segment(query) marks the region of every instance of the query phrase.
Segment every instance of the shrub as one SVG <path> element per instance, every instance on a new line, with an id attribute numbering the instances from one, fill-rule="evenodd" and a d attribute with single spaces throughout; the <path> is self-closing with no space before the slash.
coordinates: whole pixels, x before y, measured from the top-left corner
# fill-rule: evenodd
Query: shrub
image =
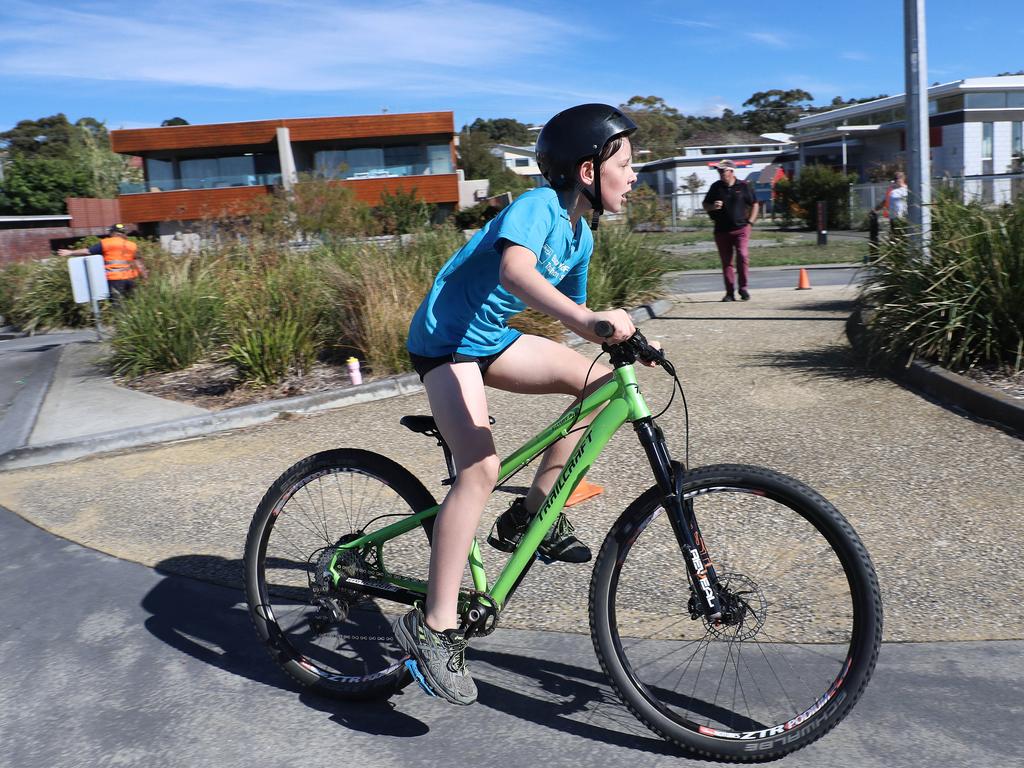
<path id="1" fill-rule="evenodd" d="M 857 181 L 856 174 L 843 174 L 823 165 L 805 165 L 796 180 L 780 179 L 775 183 L 774 192 L 777 206 L 781 213 L 783 226 L 790 226 L 796 218 L 802 220 L 805 226 L 813 229 L 817 227 L 817 202 L 824 201 L 827 207 L 827 228 L 832 229 L 844 229 L 850 227 L 849 186 Z"/>
<path id="2" fill-rule="evenodd" d="M 373 210 L 373 215 L 378 224 L 380 233 L 389 235 L 419 232 L 428 228 L 433 215 L 434 207 L 417 196 L 415 189 L 407 191 L 399 190 L 392 194 L 386 191 L 382 193 L 379 203 Z"/>
<path id="3" fill-rule="evenodd" d="M 89 326 L 93 323 L 91 306 L 87 303 L 75 304 L 66 259 L 53 258 L 13 268 L 13 285 L 6 289 L 9 303 L 10 322 L 23 330 L 31 333 L 65 327 L 69 328 Z"/>
<path id="4" fill-rule="evenodd" d="M 263 254 L 264 261 L 255 270 L 252 263 L 225 272 L 222 278 L 222 293 L 225 297 L 226 360 L 236 367 L 242 379 L 260 385 L 275 384 L 291 373 L 304 373 L 313 365 L 324 334 L 325 319 L 331 303 L 324 282 L 322 270 L 314 260 L 303 254 L 284 255 L 273 251 Z"/>
<path id="5" fill-rule="evenodd" d="M 302 373 L 310 368 L 316 357 L 317 347 L 316 330 L 287 309 L 277 313 L 259 313 L 249 317 L 244 325 L 233 330 L 232 339 L 228 344 L 225 359 L 234 365 L 244 380 L 260 385 L 271 385 L 277 383 L 290 373 Z"/>
<path id="6" fill-rule="evenodd" d="M 274 241 L 285 242 L 295 239 L 298 233 L 306 239 L 313 237 L 329 242 L 342 238 L 377 234 L 378 227 L 369 206 L 358 200 L 351 189 L 321 176 L 303 174 L 290 192 L 281 188 L 263 201 L 251 215 L 251 223 L 257 232 L 245 232 L 246 237 L 256 233 Z"/>
<path id="7" fill-rule="evenodd" d="M 667 206 L 659 201 L 657 194 L 651 187 L 645 184 L 637 187 L 630 193 L 626 209 L 627 221 L 630 228 L 635 229 L 642 226 L 653 228 L 663 228 L 670 216 L 670 212 Z"/>
<path id="8" fill-rule="evenodd" d="M 7 324 L 15 324 L 16 302 L 18 296 L 27 282 L 32 269 L 32 264 L 27 262 L 19 262 L 6 265 L 0 269 L 0 325 Z"/>
<path id="9" fill-rule="evenodd" d="M 1018 198 L 1015 206 L 989 210 L 976 203 L 964 204 L 949 194 L 939 194 L 934 202 L 929 262 L 922 259 L 908 238 L 898 237 L 884 242 L 860 293 L 864 302 L 873 309 L 868 324 L 875 351 L 888 355 L 914 355 L 959 370 L 981 365 L 1005 366 L 1017 372 L 1024 368 L 1024 198 Z"/>
<path id="10" fill-rule="evenodd" d="M 140 285 L 129 300 L 122 303 L 112 315 L 114 331 L 111 362 L 114 372 L 131 376 L 152 372 L 181 370 L 203 358 L 220 339 L 222 331 L 222 302 L 211 280 L 169 275 L 153 275 L 149 279 Z"/>
<path id="11" fill-rule="evenodd" d="M 460 229 L 477 229 L 481 227 L 488 221 L 495 216 L 498 211 L 495 207 L 490 205 L 486 201 L 482 201 L 472 206 L 458 211 L 454 215 L 454 222 L 456 227 Z"/>

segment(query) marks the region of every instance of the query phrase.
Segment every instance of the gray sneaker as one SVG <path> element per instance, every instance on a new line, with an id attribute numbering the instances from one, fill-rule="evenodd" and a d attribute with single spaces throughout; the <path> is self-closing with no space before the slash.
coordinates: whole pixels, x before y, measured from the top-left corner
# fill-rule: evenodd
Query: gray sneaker
<path id="1" fill-rule="evenodd" d="M 427 625 L 420 609 L 416 607 L 396 622 L 394 629 L 396 639 L 401 647 L 412 656 L 415 664 L 406 663 L 419 684 L 431 693 L 455 704 L 468 705 L 477 700 L 477 689 L 467 669 L 465 658 L 465 651 L 468 643 L 462 633 L 454 629 L 436 632 Z"/>

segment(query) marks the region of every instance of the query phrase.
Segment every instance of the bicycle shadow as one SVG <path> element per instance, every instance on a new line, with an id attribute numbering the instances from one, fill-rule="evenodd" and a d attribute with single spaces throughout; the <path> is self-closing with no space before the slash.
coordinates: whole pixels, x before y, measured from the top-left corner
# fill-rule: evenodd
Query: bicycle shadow
<path id="1" fill-rule="evenodd" d="M 242 561 L 207 555 L 186 555 L 168 558 L 155 566 L 164 578 L 144 596 L 141 605 L 150 615 L 143 625 L 152 635 L 177 651 L 212 667 L 268 687 L 296 694 L 301 704 L 326 715 L 333 722 L 361 733 L 404 738 L 423 736 L 432 730 L 422 719 L 399 709 L 404 695 L 420 696 L 413 684 L 392 700 L 350 702 L 326 698 L 301 687 L 275 665 L 256 637 L 241 588 Z M 680 754 L 672 745 L 650 734 L 617 698 L 600 671 L 568 663 L 471 645 L 467 655 L 472 665 L 489 667 L 477 679 L 480 706 L 564 733 L 600 743 L 673 756 Z"/>
<path id="2" fill-rule="evenodd" d="M 670 744 L 650 734 L 619 700 L 600 671 L 572 664 L 503 651 L 471 647 L 467 656 L 476 669 L 482 663 L 492 667 L 482 675 L 474 675 L 478 689 L 478 704 L 517 718 L 567 734 L 612 746 L 624 747 L 652 753 L 678 757 L 681 753 Z"/>
<path id="3" fill-rule="evenodd" d="M 206 555 L 186 555 L 169 558 L 157 564 L 156 569 L 165 577 L 143 597 L 141 606 L 151 614 L 144 623 L 145 628 L 155 637 L 178 651 L 210 666 L 269 687 L 297 694 L 304 705 L 328 715 L 332 721 L 367 734 L 408 737 L 426 734 L 430 728 L 417 719 L 398 711 L 387 701 L 346 702 L 330 699 L 311 693 L 293 681 L 275 665 L 255 634 L 241 587 L 242 561 Z"/>

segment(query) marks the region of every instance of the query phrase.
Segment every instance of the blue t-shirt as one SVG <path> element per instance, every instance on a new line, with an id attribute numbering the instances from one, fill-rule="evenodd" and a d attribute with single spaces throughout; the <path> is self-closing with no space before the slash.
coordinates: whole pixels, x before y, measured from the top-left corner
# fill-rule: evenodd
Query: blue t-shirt
<path id="1" fill-rule="evenodd" d="M 499 274 L 502 251 L 507 243 L 524 246 L 537 256 L 536 269 L 544 278 L 577 304 L 585 304 L 588 267 L 593 247 L 593 234 L 580 218 L 574 232 L 567 212 L 552 189 L 545 187 L 527 191 L 490 221 L 441 268 L 430 291 L 411 320 L 407 346 L 410 352 L 425 357 L 438 357 L 457 352 L 474 356 L 485 356 L 503 350 L 522 333 L 507 326 L 508 319 L 527 308 L 525 304 L 500 285 Z"/>

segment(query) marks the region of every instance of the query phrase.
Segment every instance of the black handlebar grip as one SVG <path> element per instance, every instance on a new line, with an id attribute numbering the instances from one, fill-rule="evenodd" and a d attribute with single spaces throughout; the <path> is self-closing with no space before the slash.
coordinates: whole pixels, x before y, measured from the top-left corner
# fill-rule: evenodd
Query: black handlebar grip
<path id="1" fill-rule="evenodd" d="M 614 326 L 609 322 L 604 320 L 600 320 L 595 323 L 594 330 L 596 335 L 603 338 L 608 338 L 612 336 L 614 332 Z"/>

